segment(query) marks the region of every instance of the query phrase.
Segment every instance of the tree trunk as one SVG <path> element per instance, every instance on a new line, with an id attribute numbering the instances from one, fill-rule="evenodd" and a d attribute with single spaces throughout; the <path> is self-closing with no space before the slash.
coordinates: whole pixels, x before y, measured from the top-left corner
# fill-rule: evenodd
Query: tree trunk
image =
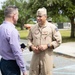
<path id="1" fill-rule="evenodd" d="M 24 24 L 21 25 L 21 30 L 24 30 L 23 26 Z"/>
<path id="2" fill-rule="evenodd" d="M 22 22 L 20 26 L 22 31 L 23 29 L 24 31 L 24 23 L 25 22 L 21 21 Z"/>
<path id="3" fill-rule="evenodd" d="M 71 22 L 71 38 L 74 38 L 74 28 L 75 30 L 74 26 L 75 28 L 74 23 L 74 17 L 72 17 L 70 18 Z"/>

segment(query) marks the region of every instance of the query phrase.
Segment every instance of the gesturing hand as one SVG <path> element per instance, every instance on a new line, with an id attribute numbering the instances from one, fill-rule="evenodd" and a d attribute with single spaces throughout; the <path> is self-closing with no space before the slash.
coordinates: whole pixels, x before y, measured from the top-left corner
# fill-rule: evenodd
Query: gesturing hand
<path id="1" fill-rule="evenodd" d="M 33 52 L 38 53 L 40 52 L 38 48 L 39 47 L 36 47 L 32 45 L 31 47 L 33 51 Z"/>

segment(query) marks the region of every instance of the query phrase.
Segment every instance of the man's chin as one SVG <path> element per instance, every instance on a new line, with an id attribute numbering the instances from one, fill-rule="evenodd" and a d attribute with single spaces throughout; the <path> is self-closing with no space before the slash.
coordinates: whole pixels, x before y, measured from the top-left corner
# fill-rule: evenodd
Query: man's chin
<path id="1" fill-rule="evenodd" d="M 16 24 L 17 24 L 17 20 L 16 22 L 13 23 Z"/>
<path id="2" fill-rule="evenodd" d="M 39 25 L 41 25 L 41 22 L 38 22 Z"/>

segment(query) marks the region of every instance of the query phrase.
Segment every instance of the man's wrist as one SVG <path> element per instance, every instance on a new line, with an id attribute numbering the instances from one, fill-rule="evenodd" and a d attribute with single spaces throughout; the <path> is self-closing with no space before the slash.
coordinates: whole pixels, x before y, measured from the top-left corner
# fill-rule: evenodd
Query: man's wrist
<path id="1" fill-rule="evenodd" d="M 49 44 L 47 44 L 47 47 L 51 49 L 54 49 L 54 46 Z"/>
<path id="2" fill-rule="evenodd" d="M 33 45 L 29 46 L 29 51 L 32 51 L 32 46 Z"/>
<path id="3" fill-rule="evenodd" d="M 47 47 L 50 48 L 50 44 L 47 44 Z"/>

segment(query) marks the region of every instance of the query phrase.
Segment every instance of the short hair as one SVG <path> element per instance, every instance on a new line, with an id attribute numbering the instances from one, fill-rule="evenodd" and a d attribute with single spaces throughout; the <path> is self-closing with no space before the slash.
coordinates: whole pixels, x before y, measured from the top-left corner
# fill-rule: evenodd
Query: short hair
<path id="1" fill-rule="evenodd" d="M 9 6 L 5 8 L 4 12 L 4 16 L 7 17 L 11 17 L 11 14 L 15 14 L 18 10 L 18 8 L 17 7 L 13 5 L 9 5 Z"/>

